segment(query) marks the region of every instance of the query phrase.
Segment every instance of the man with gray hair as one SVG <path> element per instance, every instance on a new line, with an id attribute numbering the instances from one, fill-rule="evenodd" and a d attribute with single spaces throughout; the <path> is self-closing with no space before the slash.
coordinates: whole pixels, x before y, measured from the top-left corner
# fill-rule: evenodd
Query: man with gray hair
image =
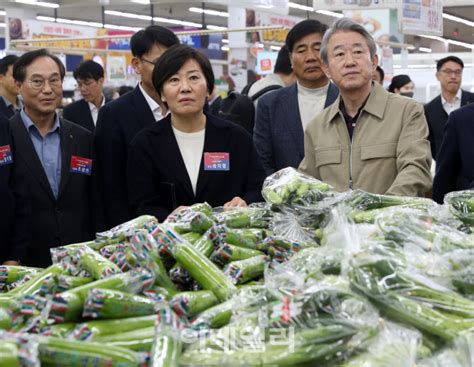
<path id="1" fill-rule="evenodd" d="M 380 84 L 372 82 L 372 75 L 378 63 L 375 41 L 364 27 L 347 18 L 339 18 L 322 38 L 321 55 L 326 73 L 339 88 L 340 94 L 334 103 L 317 116 L 310 124 L 305 133 L 305 157 L 299 168 L 304 172 L 332 185 L 339 191 L 351 189 L 359 189 L 379 194 L 411 196 L 424 196 L 431 188 L 430 164 L 431 160 L 430 145 L 427 139 L 428 129 L 422 105 L 408 98 L 386 92 Z"/>

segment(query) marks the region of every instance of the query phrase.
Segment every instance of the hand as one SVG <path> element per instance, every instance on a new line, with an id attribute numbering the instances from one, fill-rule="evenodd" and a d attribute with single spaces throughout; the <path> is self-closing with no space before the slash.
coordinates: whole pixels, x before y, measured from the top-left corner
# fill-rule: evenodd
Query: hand
<path id="1" fill-rule="evenodd" d="M 15 261 L 11 261 L 12 260 L 8 261 L 6 261 L 2 264 L 4 265 L 7 266 L 11 265 L 9 266 L 18 266 L 19 264 L 19 262 Z"/>
<path id="2" fill-rule="evenodd" d="M 224 208 L 244 207 L 248 206 L 247 205 L 247 204 L 244 200 L 239 197 L 234 197 L 232 200 L 224 204 Z"/>

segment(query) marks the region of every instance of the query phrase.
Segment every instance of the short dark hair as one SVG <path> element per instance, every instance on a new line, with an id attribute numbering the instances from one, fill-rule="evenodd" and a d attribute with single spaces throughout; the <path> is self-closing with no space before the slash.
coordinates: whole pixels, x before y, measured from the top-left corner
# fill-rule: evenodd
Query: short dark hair
<path id="1" fill-rule="evenodd" d="M 190 46 L 184 45 L 174 45 L 166 50 L 161 56 L 153 69 L 152 80 L 155 89 L 160 95 L 164 84 L 172 75 L 176 74 L 187 61 L 193 59 L 199 64 L 205 77 L 209 94 L 212 94 L 214 86 L 214 74 L 209 59 L 203 54 Z"/>
<path id="2" fill-rule="evenodd" d="M 133 57 L 141 57 L 146 54 L 152 49 L 154 45 L 158 44 L 168 48 L 176 44 L 179 44 L 179 40 L 175 33 L 168 28 L 156 25 L 151 25 L 146 28 L 141 30 L 137 32 L 131 37 L 130 46 Z"/>
<path id="3" fill-rule="evenodd" d="M 13 77 L 16 81 L 20 82 L 24 82 L 26 75 L 26 68 L 31 64 L 37 59 L 43 57 L 47 57 L 51 59 L 58 65 L 60 72 L 60 76 L 63 81 L 65 74 L 65 68 L 60 59 L 56 56 L 52 54 L 46 49 L 39 49 L 37 50 L 28 52 L 24 54 L 15 62 L 13 70 Z"/>
<path id="4" fill-rule="evenodd" d="M 395 89 L 399 89 L 411 82 L 411 80 L 409 76 L 405 74 L 401 74 L 393 77 L 391 83 L 388 88 L 388 92 L 394 93 Z"/>
<path id="5" fill-rule="evenodd" d="M 8 72 L 8 68 L 12 65 L 18 60 L 18 56 L 14 55 L 8 55 L 0 59 L 0 75 L 4 75 Z"/>
<path id="6" fill-rule="evenodd" d="M 312 19 L 308 19 L 300 22 L 291 28 L 286 37 L 285 44 L 291 54 L 293 50 L 294 44 L 299 40 L 310 34 L 315 33 L 319 33 L 322 37 L 328 28 L 328 26 L 322 23 L 317 20 Z"/>
<path id="7" fill-rule="evenodd" d="M 383 84 L 385 73 L 381 66 L 377 65 L 376 70 L 376 72 L 378 72 L 380 76 L 380 80 L 382 81 Z"/>
<path id="8" fill-rule="evenodd" d="M 462 69 L 464 68 L 464 64 L 462 60 L 459 58 L 455 56 L 448 56 L 439 60 L 438 59 L 436 66 L 438 72 L 446 62 L 454 62 L 460 65 Z"/>
<path id="9" fill-rule="evenodd" d="M 76 80 L 79 79 L 85 80 L 88 79 L 93 79 L 97 81 L 102 78 L 104 78 L 104 70 L 102 66 L 98 63 L 92 60 L 86 60 L 79 64 L 79 66 L 74 70 L 73 76 Z"/>
<path id="10" fill-rule="evenodd" d="M 287 75 L 291 74 L 292 70 L 289 54 L 288 47 L 284 46 L 279 50 L 278 54 L 274 68 L 274 73 L 280 73 L 282 74 Z"/>

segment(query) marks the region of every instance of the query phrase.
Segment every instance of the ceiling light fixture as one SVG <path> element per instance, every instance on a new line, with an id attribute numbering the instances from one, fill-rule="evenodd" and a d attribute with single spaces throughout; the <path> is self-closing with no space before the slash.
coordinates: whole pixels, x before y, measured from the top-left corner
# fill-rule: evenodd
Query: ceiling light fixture
<path id="1" fill-rule="evenodd" d="M 150 0 L 131 0 L 131 2 L 145 5 L 149 5 L 150 4 Z"/>
<path id="2" fill-rule="evenodd" d="M 63 18 L 57 18 L 56 21 L 57 23 L 66 24 L 83 25 L 98 28 L 102 28 L 102 24 L 97 22 L 88 22 L 84 21 L 67 19 Z M 110 24 L 105 24 L 103 28 L 131 31 L 135 32 L 143 28 L 125 26 Z M 55 22 L 55 18 L 46 16 L 37 16 L 36 19 L 44 21 Z"/>
<path id="3" fill-rule="evenodd" d="M 317 10 L 316 13 L 329 16 L 338 18 L 342 18 L 344 15 L 342 13 L 332 12 L 334 11 L 322 10 Z"/>
<path id="4" fill-rule="evenodd" d="M 37 6 L 51 8 L 58 8 L 59 6 L 59 4 L 52 3 L 39 1 L 33 0 L 15 0 L 16 3 L 20 3 L 28 5 L 32 5 Z"/>
<path id="5" fill-rule="evenodd" d="M 280 51 L 281 47 L 280 46 L 276 46 L 272 45 L 271 47 L 270 45 L 270 49 L 276 51 Z"/>
<path id="6" fill-rule="evenodd" d="M 288 2 L 288 7 L 291 8 L 297 9 L 305 11 L 314 11 L 314 8 L 312 7 L 299 4 L 291 2 Z"/>
<path id="7" fill-rule="evenodd" d="M 228 12 L 218 11 L 210 9 L 205 9 L 194 7 L 190 7 L 188 10 L 191 12 L 202 14 L 203 13 L 207 15 L 211 15 L 223 17 L 229 18 L 229 14 Z"/>
<path id="8" fill-rule="evenodd" d="M 470 21 L 466 19 L 462 18 L 452 15 L 445 13 L 442 14 L 443 18 L 460 23 L 467 25 L 467 26 L 474 27 L 474 22 Z"/>
<path id="9" fill-rule="evenodd" d="M 0 10 L 0 15 L 5 16 L 6 15 L 6 11 L 2 10 Z"/>
<path id="10" fill-rule="evenodd" d="M 304 11 L 316 12 L 316 13 L 328 16 L 339 18 L 343 17 L 343 15 L 344 14 L 326 10 L 315 10 L 313 7 L 307 6 L 292 2 L 288 2 L 288 7 Z"/>
<path id="11" fill-rule="evenodd" d="M 467 43 L 450 39 L 448 39 L 441 37 L 436 36 L 420 35 L 420 36 L 425 38 L 437 40 L 442 42 L 459 46 L 467 48 L 472 50 L 474 49 L 474 45 L 472 44 Z"/>
<path id="12" fill-rule="evenodd" d="M 431 53 L 432 51 L 432 49 L 431 48 L 423 47 L 419 47 L 419 51 L 427 53 Z"/>
<path id="13" fill-rule="evenodd" d="M 6 24 L 4 23 L 0 23 L 0 28 L 6 28 Z"/>

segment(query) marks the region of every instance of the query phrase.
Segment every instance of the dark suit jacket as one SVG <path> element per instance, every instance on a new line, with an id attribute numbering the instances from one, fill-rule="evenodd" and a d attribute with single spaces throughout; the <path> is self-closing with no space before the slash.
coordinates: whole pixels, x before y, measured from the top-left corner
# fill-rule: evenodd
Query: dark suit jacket
<path id="1" fill-rule="evenodd" d="M 439 203 L 442 203 L 445 195 L 449 192 L 474 188 L 474 103 L 472 103 L 452 112 L 449 116 L 443 140 L 438 154 L 438 158 L 436 166 L 436 174 L 433 186 L 433 199 Z"/>
<path id="2" fill-rule="evenodd" d="M 27 254 L 21 259 L 26 265 L 44 267 L 51 265 L 50 248 L 94 239 L 95 220 L 101 212 L 97 204 L 99 202 L 93 181 L 95 169 L 93 165 L 91 176 L 70 172 L 71 156 L 93 159 L 93 140 L 90 132 L 67 120 L 61 119 L 60 126 L 61 157 L 62 161 L 59 194 L 57 200 L 54 196 L 43 168 L 27 131 L 18 112 L 10 121 L 13 139 L 16 151 L 16 162 L 18 173 L 25 177 L 27 181 L 32 205 L 32 244 L 23 252 Z M 97 229 L 104 229 L 98 223 Z"/>
<path id="3" fill-rule="evenodd" d="M 238 196 L 250 203 L 263 200 L 260 193 L 265 176 L 262 165 L 254 148 L 250 134 L 235 124 L 221 119 L 211 114 L 207 114 L 207 119 L 203 152 L 229 152 L 230 171 L 204 171 L 204 162 L 202 158 L 195 195 L 192 190 L 192 186 L 174 134 L 172 128 L 170 115 L 141 131 L 131 143 L 127 172 L 129 193 L 136 215 L 147 214 L 154 215 L 162 222 L 177 206 L 194 204 L 200 202 L 207 202 L 213 207 L 222 205 Z"/>
<path id="4" fill-rule="evenodd" d="M 0 98 L 0 117 L 5 117 L 3 118 L 10 119 L 14 114 L 14 112 L 9 108 L 7 106 L 3 99 L 4 98 Z"/>
<path id="5" fill-rule="evenodd" d="M 83 127 L 92 132 L 96 129 L 92 117 L 88 103 L 83 98 L 70 104 L 66 106 L 63 110 L 62 117 L 79 125 Z M 106 99 L 105 101 L 106 105 L 111 100 Z"/>
<path id="6" fill-rule="evenodd" d="M 28 199 L 27 188 L 25 180 L 14 174 L 16 158 L 10 132 L 8 120 L 0 115 L 0 148 L 2 151 L 7 149 L 10 151 L 12 159 L 11 163 L 0 163 L 0 264 L 7 260 L 19 260 L 21 257 L 21 249 L 28 245 L 30 229 L 31 207 Z M 4 160 L 3 154 L 0 154 L 0 161 Z"/>
<path id="7" fill-rule="evenodd" d="M 448 115 L 442 105 L 441 94 L 425 105 L 425 114 L 429 129 L 429 140 L 431 145 L 432 157 L 437 161 L 437 155 L 442 143 L 446 122 L 448 119 Z M 462 90 L 461 99 L 461 106 L 474 102 L 474 94 L 466 91 Z"/>
<path id="8" fill-rule="evenodd" d="M 153 113 L 138 86 L 134 90 L 105 105 L 100 109 L 95 134 L 95 142 L 96 156 L 99 164 L 100 178 L 105 213 L 108 227 L 112 227 L 116 225 L 132 219 L 132 213 L 129 203 L 126 184 L 126 172 L 129 144 L 138 132 L 155 121 Z"/>
<path id="9" fill-rule="evenodd" d="M 297 91 L 297 84 L 276 90 L 261 97 L 258 103 L 253 137 L 255 146 L 259 154 L 267 175 L 269 175 L 283 168 L 291 166 L 297 169 L 304 156 L 304 133 L 299 110 Z M 331 83 L 328 90 L 325 106 L 326 107 L 333 103 L 337 97 L 339 92 L 336 86 Z"/>

